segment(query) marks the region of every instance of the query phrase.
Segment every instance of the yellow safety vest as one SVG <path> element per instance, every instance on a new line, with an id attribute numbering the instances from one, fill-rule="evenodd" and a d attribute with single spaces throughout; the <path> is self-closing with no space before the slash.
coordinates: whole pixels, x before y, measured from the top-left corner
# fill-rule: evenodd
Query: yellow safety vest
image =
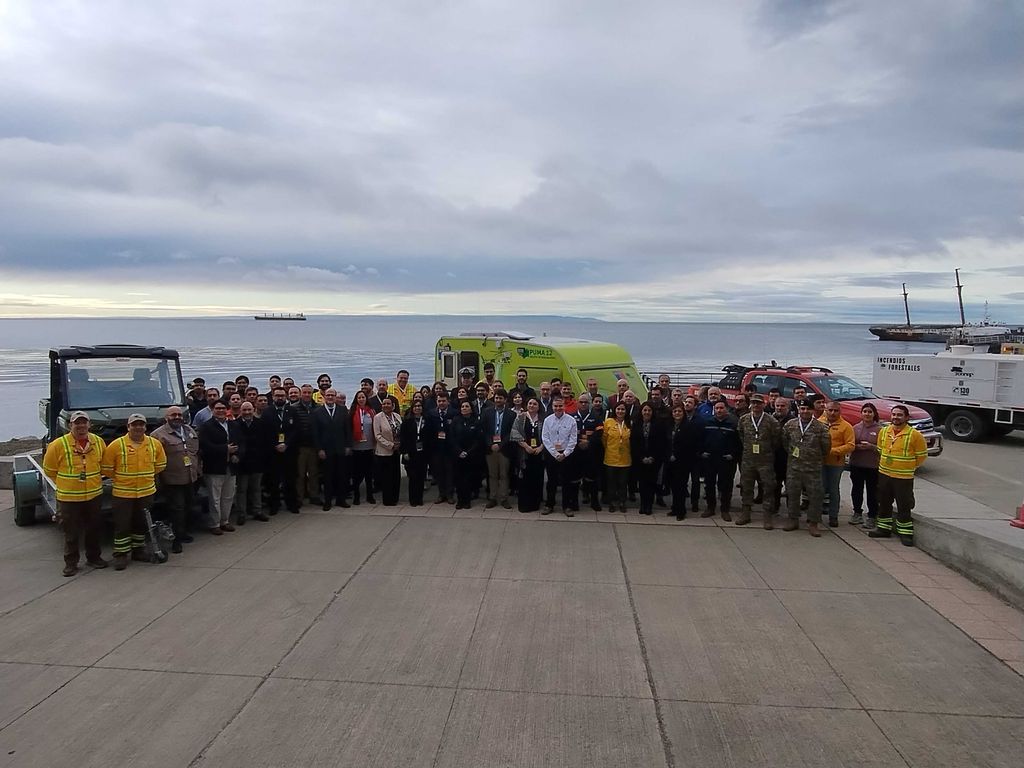
<path id="1" fill-rule="evenodd" d="M 927 445 L 921 433 L 908 425 L 898 435 L 894 431 L 892 425 L 885 425 L 880 430 L 878 436 L 878 446 L 880 450 L 880 458 L 879 469 L 880 473 L 894 478 L 903 479 L 913 478 L 917 467 L 921 465 L 927 457 Z"/>
<path id="2" fill-rule="evenodd" d="M 121 498 L 142 498 L 156 493 L 155 475 L 163 471 L 167 463 L 166 455 L 162 445 L 158 440 L 146 435 L 141 445 L 136 445 L 126 436 L 122 436 L 110 444 L 104 453 L 102 468 L 104 474 L 112 478 L 113 484 L 113 496 Z"/>
<path id="3" fill-rule="evenodd" d="M 388 394 L 396 398 L 398 401 L 401 414 L 404 416 L 411 406 L 413 397 L 417 390 L 411 383 L 407 384 L 404 392 L 398 387 L 397 383 L 391 383 L 388 387 Z"/>
<path id="4" fill-rule="evenodd" d="M 79 452 L 76 439 L 69 433 L 50 443 L 47 448 L 43 462 L 44 473 L 56 484 L 56 497 L 58 501 L 79 502 L 91 500 L 102 493 L 101 463 L 106 446 L 101 437 L 88 433 L 88 445 L 84 452 Z"/>

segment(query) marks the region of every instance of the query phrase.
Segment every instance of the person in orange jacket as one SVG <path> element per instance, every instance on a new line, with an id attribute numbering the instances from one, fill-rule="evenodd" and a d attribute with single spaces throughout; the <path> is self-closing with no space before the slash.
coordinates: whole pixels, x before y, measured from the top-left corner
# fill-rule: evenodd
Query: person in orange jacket
<path id="1" fill-rule="evenodd" d="M 833 528 L 838 526 L 840 499 L 840 483 L 848 455 L 854 450 L 856 444 L 853 427 L 842 418 L 840 403 L 830 400 L 825 406 L 825 413 L 819 420 L 828 426 L 831 440 L 831 448 L 822 465 L 822 484 L 827 497 L 828 525 Z"/>

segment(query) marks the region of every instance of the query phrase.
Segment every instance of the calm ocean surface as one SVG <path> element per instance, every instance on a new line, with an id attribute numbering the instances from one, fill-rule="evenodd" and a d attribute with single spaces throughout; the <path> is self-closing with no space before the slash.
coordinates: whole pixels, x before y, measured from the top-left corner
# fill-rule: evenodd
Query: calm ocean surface
<path id="1" fill-rule="evenodd" d="M 339 389 L 351 394 L 363 376 L 393 378 L 398 368 L 407 368 L 416 386 L 433 382 L 433 350 L 438 336 L 471 331 L 515 330 L 541 335 L 585 338 L 622 344 L 632 355 L 641 371 L 718 371 L 726 364 L 764 362 L 774 359 L 783 364 L 811 364 L 829 367 L 870 385 L 873 358 L 879 354 L 940 351 L 940 345 L 876 341 L 863 325 L 841 324 L 647 323 L 623 323 L 569 318 L 507 317 L 311 317 L 305 322 L 262 322 L 238 318 L 146 319 L 0 319 L 0 396 L 6 404 L 0 422 L 0 439 L 43 433 L 38 417 L 38 399 L 47 396 L 47 351 L 50 347 L 112 343 L 160 345 L 179 349 L 184 380 L 200 375 L 216 385 L 243 372 L 262 388 L 272 372 L 314 384 L 317 373 L 328 372 Z"/>

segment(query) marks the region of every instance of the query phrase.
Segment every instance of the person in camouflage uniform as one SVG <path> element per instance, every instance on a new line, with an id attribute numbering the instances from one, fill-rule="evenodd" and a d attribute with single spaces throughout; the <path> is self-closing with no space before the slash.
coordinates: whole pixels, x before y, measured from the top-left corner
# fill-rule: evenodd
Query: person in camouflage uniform
<path id="1" fill-rule="evenodd" d="M 819 524 L 821 520 L 824 493 L 821 468 L 831 449 L 831 439 L 828 427 L 814 417 L 813 406 L 805 400 L 798 405 L 798 417 L 787 422 L 783 428 L 783 439 L 788 459 L 786 481 L 789 512 L 789 519 L 782 529 L 786 531 L 796 530 L 799 526 L 801 494 L 805 494 L 809 500 L 807 515 L 809 533 L 816 538 L 820 536 Z"/>
<path id="2" fill-rule="evenodd" d="M 773 518 L 776 511 L 774 504 L 776 480 L 774 468 L 776 448 L 780 445 L 782 428 L 772 416 L 765 413 L 765 404 L 762 394 L 753 394 L 750 403 L 750 411 L 740 418 L 738 429 L 743 448 L 740 469 L 741 497 L 741 510 L 735 525 L 745 525 L 750 523 L 755 482 L 760 482 L 763 496 L 763 528 L 770 531 L 773 527 Z"/>

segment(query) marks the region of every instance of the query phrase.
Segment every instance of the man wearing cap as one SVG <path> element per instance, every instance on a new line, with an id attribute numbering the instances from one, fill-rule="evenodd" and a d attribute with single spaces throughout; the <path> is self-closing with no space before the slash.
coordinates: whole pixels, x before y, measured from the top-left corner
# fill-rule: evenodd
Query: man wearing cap
<path id="1" fill-rule="evenodd" d="M 821 520 L 823 499 L 822 466 L 831 449 L 831 439 L 828 428 L 821 422 L 813 417 L 813 405 L 805 400 L 798 405 L 798 417 L 787 422 L 783 428 L 783 440 L 787 454 L 787 465 L 786 484 L 789 512 L 789 519 L 783 527 L 785 531 L 796 530 L 799 526 L 801 494 L 806 494 L 809 502 L 807 510 L 808 529 L 812 537 L 820 537 L 819 524 Z"/>
<path id="2" fill-rule="evenodd" d="M 192 542 L 192 537 L 186 533 L 189 515 L 193 505 L 195 483 L 199 476 L 199 434 L 184 422 L 182 410 L 177 406 L 169 406 L 165 412 L 165 424 L 153 431 L 151 436 L 162 444 L 168 463 L 160 478 L 160 485 L 175 538 L 171 551 L 179 554 L 182 550 L 182 544 Z"/>
<path id="3" fill-rule="evenodd" d="M 781 426 L 772 416 L 765 413 L 764 397 L 760 394 L 751 394 L 750 411 L 739 419 L 738 429 L 742 445 L 742 455 L 740 467 L 741 501 L 741 510 L 735 525 L 745 525 L 750 523 L 755 482 L 760 482 L 763 495 L 763 525 L 765 530 L 773 529 L 773 518 L 776 511 L 774 505 L 776 479 L 774 471 L 775 453 L 781 442 Z"/>
<path id="4" fill-rule="evenodd" d="M 133 560 L 147 560 L 144 553 L 146 529 L 144 510 L 151 505 L 156 489 L 156 475 L 162 472 L 167 464 L 166 454 L 160 441 L 146 435 L 146 417 L 136 413 L 129 416 L 127 422 L 128 434 L 114 440 L 105 449 L 101 466 L 102 474 L 113 480 L 114 568 L 120 571 L 127 567 L 129 553 Z"/>
<path id="5" fill-rule="evenodd" d="M 90 421 L 86 412 L 74 411 L 69 420 L 71 431 L 48 445 L 43 461 L 43 469 L 46 475 L 56 485 L 57 511 L 64 534 L 64 576 L 69 577 L 77 573 L 79 560 L 79 540 L 83 538 L 87 564 L 95 568 L 106 568 L 108 563 L 101 558 L 100 535 L 100 509 L 102 489 L 101 465 L 105 444 L 102 438 L 89 432 Z"/>
<path id="6" fill-rule="evenodd" d="M 467 366 L 460 369 L 459 374 L 459 384 L 458 386 L 466 388 L 468 392 L 472 392 L 474 388 L 475 371 L 472 367 Z"/>

